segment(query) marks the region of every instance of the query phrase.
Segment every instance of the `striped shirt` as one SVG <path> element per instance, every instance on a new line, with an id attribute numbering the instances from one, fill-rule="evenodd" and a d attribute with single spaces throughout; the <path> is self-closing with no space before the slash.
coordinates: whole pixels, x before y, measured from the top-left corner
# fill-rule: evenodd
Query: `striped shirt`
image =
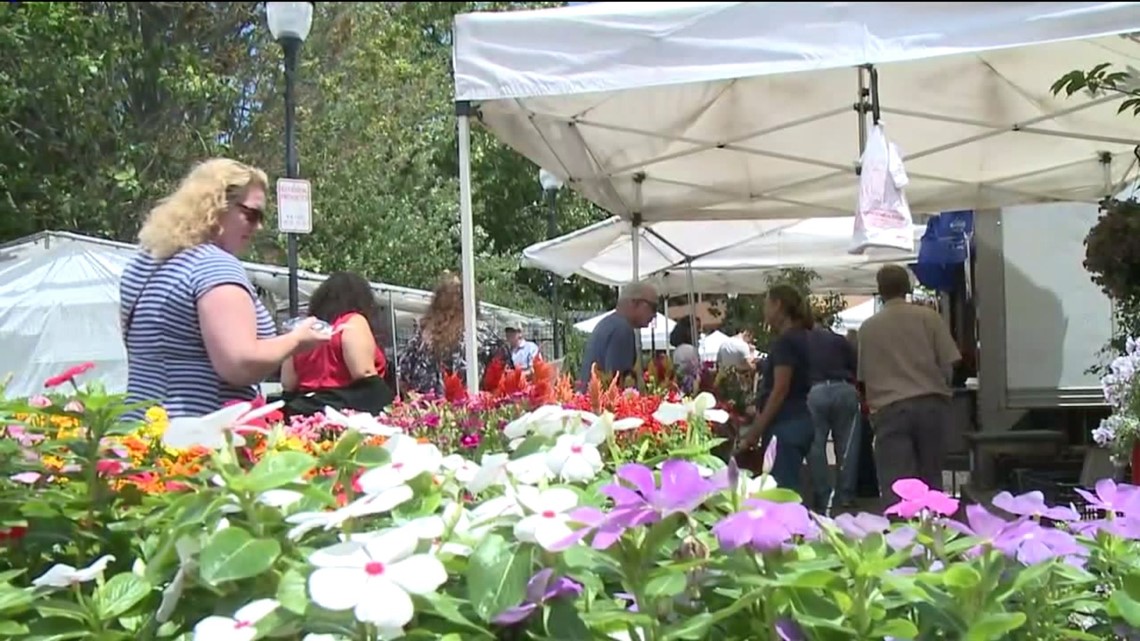
<path id="1" fill-rule="evenodd" d="M 260 301 L 240 261 L 228 252 L 213 244 L 203 244 L 180 252 L 165 261 L 157 261 L 143 250 L 124 269 L 120 286 L 120 315 L 128 357 L 128 403 L 162 403 L 170 417 L 205 415 L 218 409 L 229 400 L 252 400 L 257 394 L 255 387 L 234 387 L 224 382 L 214 369 L 207 354 L 198 317 L 197 301 L 210 290 L 221 285 L 237 285 L 248 291 L 255 306 L 258 336 L 263 339 L 277 335 L 272 316 Z M 133 307 L 134 313 L 129 329 L 126 324 Z M 133 413 L 131 417 L 141 417 L 141 410 Z"/>

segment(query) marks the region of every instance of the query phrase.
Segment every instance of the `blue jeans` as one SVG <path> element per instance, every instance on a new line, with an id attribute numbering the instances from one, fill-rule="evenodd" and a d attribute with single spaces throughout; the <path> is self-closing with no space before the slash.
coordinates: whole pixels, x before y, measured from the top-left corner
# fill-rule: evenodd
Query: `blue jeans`
<path id="1" fill-rule="evenodd" d="M 854 497 L 858 471 L 860 436 L 860 411 L 858 393 L 853 385 L 840 381 L 818 383 L 811 388 L 808 397 L 808 405 L 814 425 L 814 441 L 807 458 L 813 489 L 815 510 L 823 514 L 832 507 L 832 498 L 842 505 L 851 503 Z M 837 466 L 836 490 L 834 497 L 826 451 L 829 436 L 833 440 Z"/>
<path id="2" fill-rule="evenodd" d="M 814 430 L 810 414 L 795 417 L 777 418 L 764 435 L 763 448 L 767 448 L 773 436 L 777 439 L 776 455 L 771 474 L 779 487 L 793 490 L 802 495 L 800 483 L 802 465 L 811 447 L 814 436 Z"/>

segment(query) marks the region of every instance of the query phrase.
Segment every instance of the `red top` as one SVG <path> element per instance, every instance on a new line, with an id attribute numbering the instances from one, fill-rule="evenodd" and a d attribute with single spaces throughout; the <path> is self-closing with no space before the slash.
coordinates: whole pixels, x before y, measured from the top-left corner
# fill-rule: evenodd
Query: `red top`
<path id="1" fill-rule="evenodd" d="M 343 355 L 342 344 L 342 332 L 335 332 L 328 343 L 316 349 L 293 357 L 293 364 L 298 380 L 298 388 L 303 391 L 344 388 L 351 384 L 353 380 Z M 375 364 L 378 375 L 382 378 L 386 372 L 386 359 L 382 350 L 377 346 L 375 353 Z M 357 313 L 347 313 L 336 319 L 332 326 L 334 330 L 346 324 Z"/>

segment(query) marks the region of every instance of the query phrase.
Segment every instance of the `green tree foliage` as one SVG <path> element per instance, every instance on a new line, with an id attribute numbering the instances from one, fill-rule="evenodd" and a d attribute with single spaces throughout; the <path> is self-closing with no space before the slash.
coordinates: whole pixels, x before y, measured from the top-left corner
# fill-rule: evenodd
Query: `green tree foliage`
<path id="1" fill-rule="evenodd" d="M 0 131 L 0 242 L 45 229 L 60 229 L 131 241 L 145 212 L 198 160 L 223 153 L 260 166 L 276 179 L 284 168 L 282 54 L 267 32 L 261 3 L 182 2 L 88 3 L 19 3 L 0 10 L 0 42 L 10 54 L 0 65 L 0 109 L 5 125 Z M 458 172 L 451 64 L 451 26 L 456 13 L 477 10 L 511 10 L 555 3 L 318 3 L 311 34 L 302 48 L 298 82 L 298 146 L 301 174 L 314 184 L 314 233 L 300 240 L 302 267 L 319 271 L 354 269 L 374 280 L 428 289 L 442 270 L 459 270 Z M 477 274 L 482 300 L 538 311 L 547 310 L 548 274 L 518 267 L 520 249 L 546 238 L 546 214 L 535 166 L 477 128 L 471 143 Z M 606 214 L 565 189 L 559 197 L 558 234 L 604 218 Z M 606 288 L 574 280 L 559 289 L 566 307 L 600 307 Z M 284 263 L 283 241 L 269 230 L 259 240 L 254 259 Z"/>
<path id="2" fill-rule="evenodd" d="M 834 322 L 838 314 L 846 308 L 846 303 L 841 295 L 831 292 L 824 294 L 813 294 L 811 286 L 820 276 L 812 270 L 797 267 L 778 270 L 766 277 L 767 285 L 788 284 L 794 287 L 804 295 L 810 297 L 810 303 L 817 317 L 829 325 Z M 725 299 L 723 321 L 737 330 L 744 329 L 750 330 L 756 338 L 756 344 L 759 349 L 764 350 L 773 337 L 764 317 L 765 295 L 742 295 Z"/>

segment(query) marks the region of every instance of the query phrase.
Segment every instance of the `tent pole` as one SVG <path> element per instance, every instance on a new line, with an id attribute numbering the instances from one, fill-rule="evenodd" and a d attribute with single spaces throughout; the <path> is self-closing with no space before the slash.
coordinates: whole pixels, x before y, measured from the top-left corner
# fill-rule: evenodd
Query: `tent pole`
<path id="1" fill-rule="evenodd" d="M 391 341 L 393 349 L 392 348 L 393 361 L 392 365 L 395 369 L 395 394 L 397 398 L 400 396 L 399 356 L 399 348 L 397 338 L 397 331 L 396 312 L 393 301 L 392 290 L 387 291 Z"/>
<path id="2" fill-rule="evenodd" d="M 695 286 L 691 258 L 686 264 L 686 269 L 688 296 L 690 330 L 692 334 L 693 346 L 699 350 L 699 334 L 696 323 L 696 299 Z"/>
<path id="3" fill-rule="evenodd" d="M 470 117 L 473 112 L 471 103 L 467 101 L 456 101 L 456 110 L 458 130 L 461 236 L 461 274 L 464 315 L 464 345 L 466 361 L 466 380 L 468 393 L 474 396 L 479 390 L 479 370 L 476 317 L 477 311 L 475 285 L 473 238 L 472 203 L 470 155 Z"/>

